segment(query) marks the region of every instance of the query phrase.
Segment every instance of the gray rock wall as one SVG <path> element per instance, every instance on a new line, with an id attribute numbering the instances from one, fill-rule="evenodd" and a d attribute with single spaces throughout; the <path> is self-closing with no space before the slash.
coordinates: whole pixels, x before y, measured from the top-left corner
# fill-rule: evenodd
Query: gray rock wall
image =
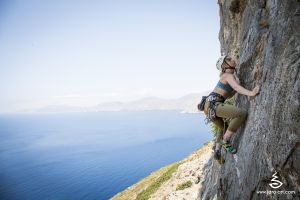
<path id="1" fill-rule="evenodd" d="M 300 76 L 300 2 L 296 0 L 219 0 L 220 12 L 220 27 L 219 37 L 222 53 L 238 56 L 238 65 L 237 76 L 241 85 L 248 89 L 252 90 L 257 84 L 261 86 L 260 95 L 254 98 L 238 95 L 236 99 L 236 106 L 245 108 L 248 112 L 248 119 L 244 126 L 239 129 L 232 139 L 233 145 L 239 149 L 236 157 L 226 153 L 226 163 L 221 166 L 211 158 L 206 167 L 206 175 L 203 188 L 200 192 L 200 199 L 236 200 L 259 199 L 300 199 Z M 280 188 L 274 189 L 269 186 L 271 179 L 276 170 L 279 179 L 283 184 Z M 296 194 L 273 194 L 269 195 L 256 193 L 258 191 L 295 191 Z"/>

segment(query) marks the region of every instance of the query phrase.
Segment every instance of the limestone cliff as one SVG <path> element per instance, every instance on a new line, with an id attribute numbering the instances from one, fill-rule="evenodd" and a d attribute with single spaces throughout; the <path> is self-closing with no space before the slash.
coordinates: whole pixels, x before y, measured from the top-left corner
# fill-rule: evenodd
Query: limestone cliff
<path id="1" fill-rule="evenodd" d="M 200 192 L 200 199 L 237 200 L 264 199 L 300 199 L 300 119 L 300 75 L 299 71 L 300 63 L 300 1 L 294 0 L 219 0 L 220 14 L 220 26 L 219 38 L 221 45 L 221 53 L 235 55 L 238 59 L 238 65 L 237 76 L 242 86 L 251 90 L 256 85 L 261 85 L 260 95 L 254 98 L 250 98 L 240 95 L 236 95 L 236 106 L 245 108 L 248 112 L 248 119 L 244 126 L 239 129 L 233 138 L 233 145 L 239 149 L 235 157 L 229 154 L 225 155 L 226 161 L 224 165 L 220 166 L 211 159 L 206 166 L 206 175 L 204 185 Z M 270 188 L 270 181 L 276 170 L 278 178 L 283 184 L 279 189 Z M 258 191 L 296 191 L 291 194 L 258 194 Z"/>

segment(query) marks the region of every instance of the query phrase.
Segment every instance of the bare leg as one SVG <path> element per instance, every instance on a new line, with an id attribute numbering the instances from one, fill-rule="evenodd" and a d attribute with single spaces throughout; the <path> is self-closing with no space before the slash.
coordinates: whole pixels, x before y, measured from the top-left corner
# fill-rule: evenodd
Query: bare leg
<path id="1" fill-rule="evenodd" d="M 227 129 L 225 134 L 223 136 L 223 140 L 228 141 L 229 141 L 231 137 L 234 133 L 235 132 L 230 131 Z"/>
<path id="2" fill-rule="evenodd" d="M 220 150 L 221 148 L 221 146 L 219 142 L 217 143 L 216 144 L 216 150 Z"/>

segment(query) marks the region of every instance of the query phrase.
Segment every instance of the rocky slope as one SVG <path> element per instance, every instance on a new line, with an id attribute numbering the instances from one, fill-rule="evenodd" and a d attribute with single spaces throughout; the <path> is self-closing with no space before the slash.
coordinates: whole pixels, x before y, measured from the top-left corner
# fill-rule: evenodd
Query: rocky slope
<path id="1" fill-rule="evenodd" d="M 139 200 L 143 199 L 160 200 L 162 199 L 167 200 L 183 199 L 190 200 L 194 200 L 199 199 L 199 191 L 203 185 L 204 179 L 204 175 L 203 170 L 205 165 L 208 161 L 212 154 L 212 147 L 213 143 L 210 142 L 199 149 L 183 160 L 176 163 L 171 164 L 160 169 L 154 172 L 128 188 L 114 196 L 111 200 L 133 200 L 137 199 Z M 148 196 L 150 198 L 145 198 L 146 195 L 140 195 L 148 193 L 149 190 L 150 192 Z M 170 178 L 166 178 L 165 174 L 169 174 Z M 170 171 L 173 167 L 173 169 L 170 173 Z M 159 184 L 156 188 L 155 186 Z"/>
<path id="2" fill-rule="evenodd" d="M 236 157 L 227 154 L 225 164 L 221 167 L 211 159 L 206 166 L 205 183 L 200 192 L 200 199 L 236 200 L 261 199 L 300 199 L 300 120 L 300 75 L 299 71 L 300 63 L 300 2 L 296 0 L 286 0 L 282 1 L 272 0 L 228 0 L 219 0 L 220 12 L 220 22 L 221 26 L 219 34 L 222 49 L 222 53 L 236 56 L 239 63 L 237 73 L 240 82 L 245 88 L 253 89 L 256 84 L 261 85 L 260 95 L 255 98 L 249 98 L 238 94 L 235 104 L 248 110 L 248 118 L 246 124 L 240 128 L 233 138 L 233 145 L 239 149 Z M 269 186 L 272 175 L 277 171 L 278 180 L 284 184 L 275 190 Z M 294 193 L 286 194 L 259 194 L 258 191 L 294 191 Z"/>

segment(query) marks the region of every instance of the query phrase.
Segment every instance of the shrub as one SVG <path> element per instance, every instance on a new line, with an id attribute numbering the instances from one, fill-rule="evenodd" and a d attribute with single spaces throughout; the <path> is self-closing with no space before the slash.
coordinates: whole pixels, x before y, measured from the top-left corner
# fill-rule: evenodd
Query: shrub
<path id="1" fill-rule="evenodd" d="M 232 13 L 239 13 L 240 11 L 240 4 L 239 0 L 233 0 L 231 3 L 230 8 L 229 8 Z"/>
<path id="2" fill-rule="evenodd" d="M 238 13 L 243 12 L 243 11 L 245 7 L 247 2 L 245 1 L 247 0 L 233 0 L 230 5 L 229 9 L 232 13 L 236 14 L 234 13 Z"/>
<path id="3" fill-rule="evenodd" d="M 182 163 L 181 162 L 177 162 L 173 164 L 172 165 L 168 170 L 167 172 L 166 172 L 158 178 L 157 179 L 156 181 L 147 188 L 137 195 L 136 200 L 148 200 L 153 193 L 157 191 L 157 190 L 163 183 L 171 178 L 173 171 L 174 173 L 177 169 Z"/>
<path id="4" fill-rule="evenodd" d="M 176 191 L 179 190 L 183 190 L 192 186 L 192 182 L 190 180 L 177 186 Z"/>

